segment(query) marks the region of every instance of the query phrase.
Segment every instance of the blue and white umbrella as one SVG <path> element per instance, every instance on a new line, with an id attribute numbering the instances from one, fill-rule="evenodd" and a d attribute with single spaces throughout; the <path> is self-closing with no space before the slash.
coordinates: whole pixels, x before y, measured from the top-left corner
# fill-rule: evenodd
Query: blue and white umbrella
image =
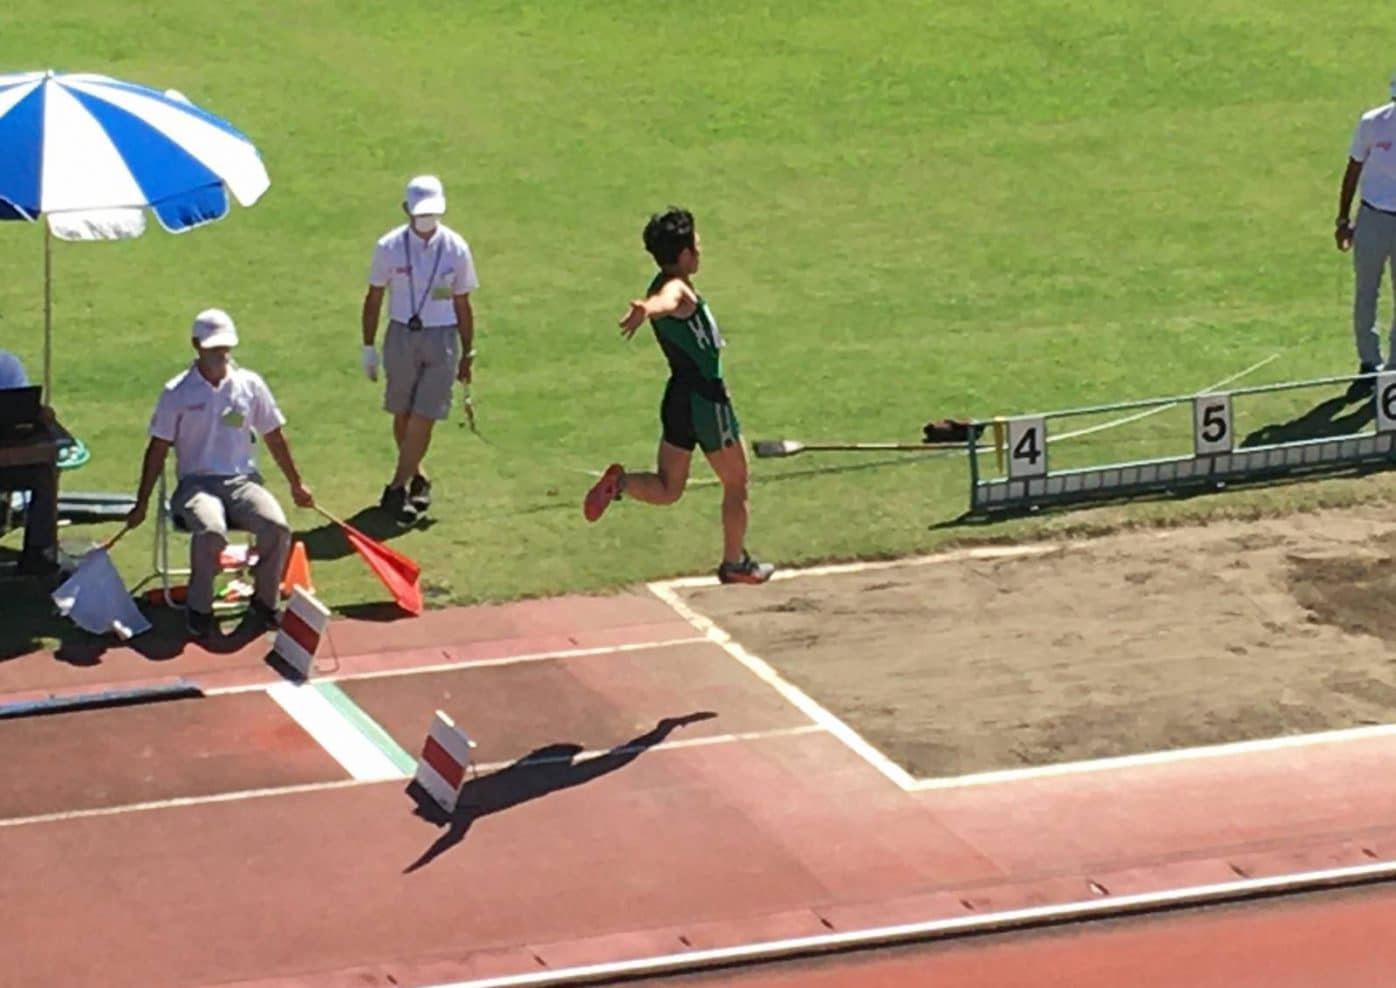
<path id="1" fill-rule="evenodd" d="M 254 204 L 271 184 L 260 155 L 249 139 L 224 120 L 196 106 L 175 91 L 161 91 L 99 75 L 47 72 L 0 74 L 0 219 L 45 220 L 45 395 L 48 391 L 51 325 L 49 232 L 64 240 L 125 239 L 143 234 L 147 208 L 166 231 L 181 232 L 222 217 L 229 210 L 229 194 L 245 207 Z"/>

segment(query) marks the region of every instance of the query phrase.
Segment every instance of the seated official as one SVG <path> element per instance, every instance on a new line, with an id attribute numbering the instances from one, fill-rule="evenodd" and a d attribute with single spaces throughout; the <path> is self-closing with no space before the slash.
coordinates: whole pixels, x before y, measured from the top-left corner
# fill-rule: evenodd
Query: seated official
<path id="1" fill-rule="evenodd" d="M 126 519 L 130 527 L 139 526 L 147 514 L 148 502 L 171 446 L 175 449 L 177 485 L 169 501 L 191 534 L 191 573 L 186 602 L 189 633 L 201 638 L 213 632 L 212 587 L 230 526 L 251 533 L 258 561 L 254 569 L 255 589 L 247 620 L 263 627 L 276 626 L 280 583 L 290 545 L 290 530 L 280 504 L 262 484 L 252 453 L 253 434 L 260 435 L 288 482 L 296 505 L 311 508 L 314 496 L 302 482 L 281 427 L 286 421 L 262 377 L 235 364 L 228 355 L 239 339 L 232 319 L 223 310 L 209 309 L 195 317 L 192 334 L 196 358 L 191 367 L 165 384 L 152 416 L 135 506 Z"/>

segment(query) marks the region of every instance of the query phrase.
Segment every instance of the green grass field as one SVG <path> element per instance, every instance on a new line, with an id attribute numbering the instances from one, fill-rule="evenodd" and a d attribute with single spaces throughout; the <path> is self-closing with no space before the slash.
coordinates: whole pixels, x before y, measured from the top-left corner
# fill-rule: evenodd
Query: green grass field
<path id="1" fill-rule="evenodd" d="M 1245 384 L 1348 372 L 1354 364 L 1347 313 L 1350 276 L 1329 238 L 1339 176 L 1357 114 L 1385 98 L 1389 54 L 1380 12 L 1370 5 L 1305 2 L 1263 9 L 1235 0 L 1104 3 L 723 3 L 669 7 L 631 1 L 387 6 L 355 0 L 154 5 L 11 0 L 0 19 L 0 67 L 97 71 L 183 92 L 232 121 L 259 143 L 274 184 L 262 202 L 206 229 L 121 243 L 55 245 L 55 406 L 94 458 L 63 481 L 78 490 L 133 490 L 148 415 L 161 383 L 185 365 L 189 317 L 208 304 L 229 309 L 243 333 L 240 361 L 264 374 L 279 397 L 302 470 L 326 507 L 349 516 L 376 498 L 390 466 L 388 420 L 358 366 L 358 312 L 373 239 L 396 222 L 404 179 L 431 170 L 446 181 L 451 223 L 471 241 L 479 269 L 476 405 L 488 446 L 453 421 L 439 430 L 429 463 L 437 480 L 436 524 L 393 541 L 421 562 L 432 601 L 474 601 L 608 586 L 710 568 L 718 560 L 718 496 L 705 485 L 664 511 L 627 503 L 590 527 L 577 507 L 590 476 L 614 458 L 639 468 L 653 459 L 663 358 L 647 335 L 623 344 L 614 321 L 652 273 L 638 237 L 647 213 L 675 201 L 696 211 L 706 250 L 700 281 L 728 338 L 727 371 L 747 437 L 915 441 L 928 417 L 987 416 L 1195 390 L 1276 352 L 1282 354 Z M 967 506 L 963 459 L 909 461 L 840 472 L 856 455 L 755 462 L 752 549 L 781 563 L 926 550 L 951 538 L 1021 535 L 1030 523 L 972 529 L 948 524 Z M 36 226 L 0 226 L 0 344 L 17 350 L 37 376 L 41 343 L 41 239 Z M 1294 507 L 1382 490 L 1342 482 L 1137 509 L 1145 516 Z M 317 561 L 315 581 L 333 606 L 378 599 L 382 591 L 355 558 Z M 121 543 L 116 560 L 130 583 L 148 570 L 149 527 Z"/>

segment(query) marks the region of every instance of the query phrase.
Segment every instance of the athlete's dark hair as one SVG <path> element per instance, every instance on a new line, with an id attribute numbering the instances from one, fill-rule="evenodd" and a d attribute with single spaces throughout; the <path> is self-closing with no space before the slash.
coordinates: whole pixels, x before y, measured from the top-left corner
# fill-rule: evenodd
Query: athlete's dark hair
<path id="1" fill-rule="evenodd" d="M 671 205 L 665 213 L 652 215 L 644 229 L 643 240 L 645 248 L 660 266 L 671 265 L 677 262 L 679 254 L 685 247 L 692 248 L 695 244 L 693 215 L 688 210 Z"/>

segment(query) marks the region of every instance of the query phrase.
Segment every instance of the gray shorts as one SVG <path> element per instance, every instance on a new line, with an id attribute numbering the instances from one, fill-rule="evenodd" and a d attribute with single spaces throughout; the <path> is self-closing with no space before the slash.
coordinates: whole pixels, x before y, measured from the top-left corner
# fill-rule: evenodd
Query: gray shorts
<path id="1" fill-rule="evenodd" d="M 460 342 L 457 326 L 429 327 L 413 332 L 403 323 L 393 320 L 389 324 L 383 347 L 383 365 L 386 380 L 383 408 L 393 414 L 411 413 L 437 420 L 447 419 L 450 414 L 453 384 L 456 378 L 460 356 Z"/>

